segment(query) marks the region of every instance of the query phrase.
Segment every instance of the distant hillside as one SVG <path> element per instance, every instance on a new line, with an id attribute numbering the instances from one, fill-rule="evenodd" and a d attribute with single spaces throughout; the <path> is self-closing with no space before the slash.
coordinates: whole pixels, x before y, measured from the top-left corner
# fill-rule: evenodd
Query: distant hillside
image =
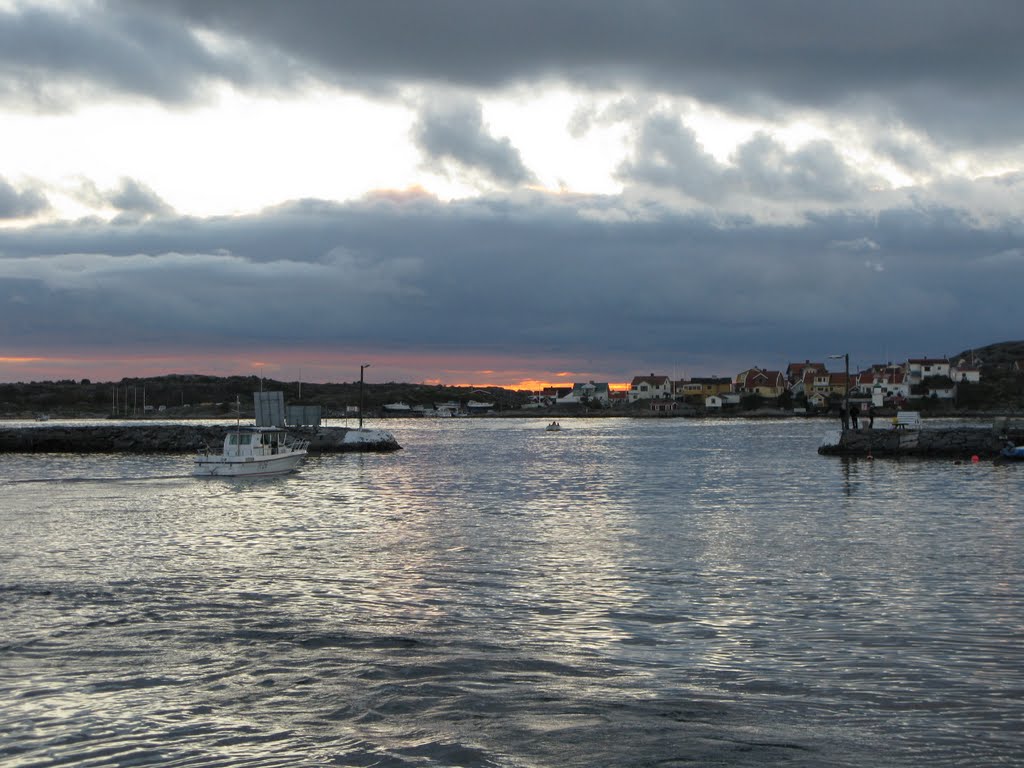
<path id="1" fill-rule="evenodd" d="M 107 416 L 116 402 L 118 414 L 137 415 L 144 413 L 143 405 L 158 409 L 163 417 L 215 416 L 233 413 L 236 398 L 240 399 L 243 416 L 252 415 L 252 393 L 258 391 L 283 391 L 288 404 L 321 405 L 327 418 L 342 415 L 347 407 L 359 404 L 359 382 L 339 383 L 310 383 L 284 382 L 250 376 L 221 377 L 191 374 L 173 374 L 157 377 L 124 379 L 116 383 L 66 380 L 54 382 L 10 383 L 0 384 L 0 417 L 31 416 L 37 413 L 70 416 Z M 366 383 L 364 387 L 364 405 L 369 412 L 391 402 L 401 401 L 412 405 L 432 406 L 436 402 L 475 400 L 493 402 L 498 409 L 515 408 L 526 400 L 525 394 L 496 387 L 475 388 L 390 382 L 384 383 Z"/>
<path id="2" fill-rule="evenodd" d="M 963 358 L 970 360 L 972 355 L 978 360 L 982 369 L 1007 369 L 1016 361 L 1024 361 L 1024 340 L 1017 341 L 1008 341 L 991 344 L 983 347 L 965 350 L 955 357 L 954 361 Z"/>

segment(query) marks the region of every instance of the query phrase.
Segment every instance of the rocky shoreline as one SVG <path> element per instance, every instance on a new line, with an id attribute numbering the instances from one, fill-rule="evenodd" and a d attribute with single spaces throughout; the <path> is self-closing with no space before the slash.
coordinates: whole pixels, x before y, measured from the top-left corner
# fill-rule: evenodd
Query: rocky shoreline
<path id="1" fill-rule="evenodd" d="M 23 453 L 191 453 L 209 449 L 219 452 L 226 433 L 233 428 L 227 425 L 162 425 L 77 426 L 45 426 L 0 428 L 0 452 Z M 310 453 L 383 452 L 398 451 L 401 447 L 390 433 L 377 430 L 359 430 L 342 427 L 323 427 L 312 429 L 289 429 L 290 436 L 310 441 Z"/>

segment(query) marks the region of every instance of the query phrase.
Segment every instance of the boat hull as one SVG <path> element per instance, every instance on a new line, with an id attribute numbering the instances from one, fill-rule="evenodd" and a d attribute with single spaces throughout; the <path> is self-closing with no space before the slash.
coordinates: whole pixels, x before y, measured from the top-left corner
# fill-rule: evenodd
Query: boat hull
<path id="1" fill-rule="evenodd" d="M 195 459 L 195 465 L 192 475 L 198 477 L 255 477 L 285 474 L 296 471 L 306 455 L 306 451 L 263 457 L 246 457 L 200 456 Z"/>

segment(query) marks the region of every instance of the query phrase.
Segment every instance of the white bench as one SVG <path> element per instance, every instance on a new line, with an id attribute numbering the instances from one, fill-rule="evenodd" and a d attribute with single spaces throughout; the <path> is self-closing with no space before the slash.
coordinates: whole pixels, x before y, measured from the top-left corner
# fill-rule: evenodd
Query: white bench
<path id="1" fill-rule="evenodd" d="M 919 412 L 907 411 L 899 411 L 894 418 L 893 422 L 896 429 L 904 429 L 908 428 L 917 429 L 921 428 L 921 420 Z"/>

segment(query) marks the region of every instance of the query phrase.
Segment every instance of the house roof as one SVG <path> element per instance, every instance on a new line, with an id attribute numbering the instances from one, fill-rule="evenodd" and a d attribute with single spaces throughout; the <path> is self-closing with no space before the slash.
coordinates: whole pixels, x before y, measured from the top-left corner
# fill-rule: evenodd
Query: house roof
<path id="1" fill-rule="evenodd" d="M 668 382 L 669 378 L 668 376 L 651 374 L 647 376 L 635 376 L 632 381 L 632 387 L 642 383 L 646 383 L 658 386 L 663 386 Z"/>
<path id="2" fill-rule="evenodd" d="M 732 380 L 727 377 L 693 377 L 686 383 L 701 384 L 715 384 L 720 385 L 727 384 L 731 384 Z"/>
<path id="3" fill-rule="evenodd" d="M 543 396 L 562 396 L 571 392 L 573 387 L 567 386 L 554 387 L 550 386 L 544 388 L 541 393 Z"/>
<path id="4" fill-rule="evenodd" d="M 949 364 L 948 358 L 910 358 L 907 363 L 914 364 Z"/>
<path id="5" fill-rule="evenodd" d="M 778 387 L 784 385 L 785 378 L 781 372 L 775 371 L 763 370 L 755 367 L 739 374 L 737 378 L 742 377 L 741 383 L 744 387 L 761 386 L 769 386 Z"/>
<path id="6" fill-rule="evenodd" d="M 824 363 L 812 362 L 808 360 L 801 363 L 790 363 L 787 367 L 786 373 L 789 378 L 796 379 L 803 378 L 809 370 L 812 371 L 818 370 L 823 371 L 827 370 Z"/>

